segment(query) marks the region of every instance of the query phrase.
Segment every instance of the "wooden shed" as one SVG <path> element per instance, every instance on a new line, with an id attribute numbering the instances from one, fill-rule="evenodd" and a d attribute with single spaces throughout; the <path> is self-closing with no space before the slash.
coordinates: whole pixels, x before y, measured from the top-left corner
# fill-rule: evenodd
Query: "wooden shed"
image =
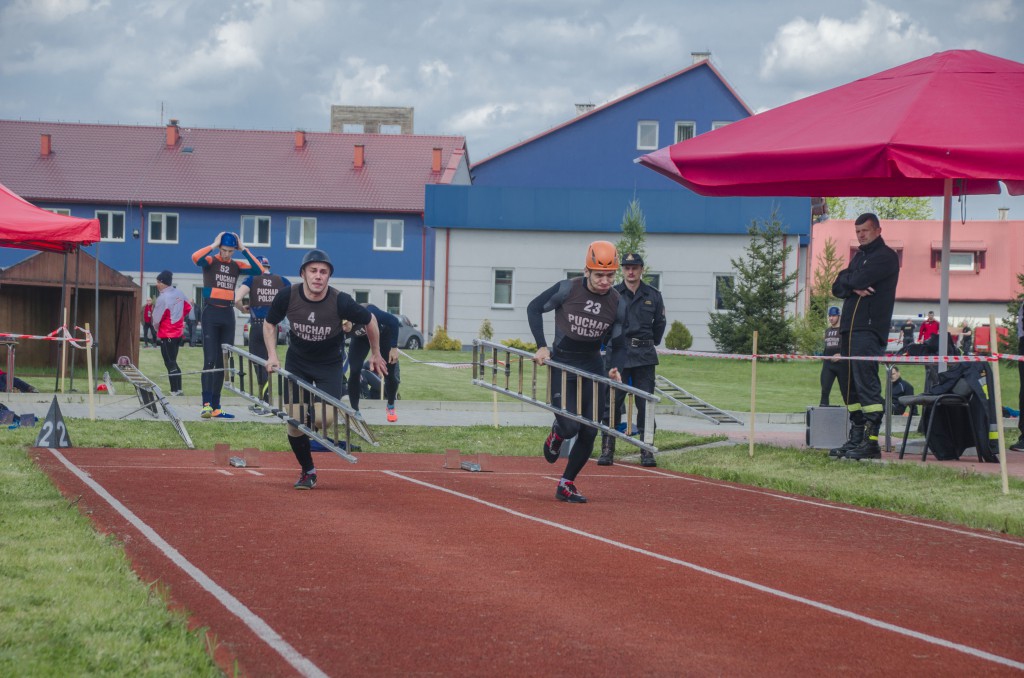
<path id="1" fill-rule="evenodd" d="M 47 335 L 64 324 L 64 313 L 61 307 L 62 291 L 64 286 L 68 328 L 74 335 L 74 324 L 83 327 L 88 323 L 96 341 L 100 366 L 113 364 L 119 356 L 128 356 L 137 364 L 140 341 L 141 289 L 133 280 L 100 262 L 98 269 L 98 289 L 96 261 L 90 254 L 81 251 L 66 255 L 53 252 L 32 252 L 24 260 L 0 271 L 0 333 Z M 46 366 L 58 367 L 60 358 L 61 341 L 21 340 L 16 349 L 17 365 Z M 73 361 L 76 366 L 84 366 L 84 352 Z M 96 317 L 96 289 L 99 293 L 99 318 Z"/>

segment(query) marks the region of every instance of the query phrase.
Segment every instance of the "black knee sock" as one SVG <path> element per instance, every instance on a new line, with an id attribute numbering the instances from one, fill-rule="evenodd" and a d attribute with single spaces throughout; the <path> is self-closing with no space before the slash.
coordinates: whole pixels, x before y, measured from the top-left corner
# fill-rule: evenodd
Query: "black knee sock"
<path id="1" fill-rule="evenodd" d="M 305 434 L 301 434 L 298 436 L 288 436 L 289 443 L 298 462 L 299 463 L 303 473 L 308 473 L 315 468 L 312 459 L 309 437 Z"/>

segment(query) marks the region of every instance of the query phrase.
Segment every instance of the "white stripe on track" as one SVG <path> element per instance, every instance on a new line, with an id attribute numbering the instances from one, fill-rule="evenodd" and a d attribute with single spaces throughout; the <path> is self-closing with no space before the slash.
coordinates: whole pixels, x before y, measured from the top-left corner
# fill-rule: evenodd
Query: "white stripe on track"
<path id="1" fill-rule="evenodd" d="M 952 527 L 919 521 L 905 517 L 874 512 L 854 507 L 831 504 L 812 499 L 778 494 L 761 488 L 730 484 L 724 482 L 692 477 L 661 471 L 654 470 L 637 466 L 636 470 L 668 478 L 676 479 L 699 484 L 705 484 L 724 489 L 757 494 L 781 500 L 806 504 L 822 508 L 853 513 L 860 515 L 953 533 L 958 535 L 993 541 L 1003 544 L 1024 548 L 1024 542 L 1009 539 L 980 532 L 973 532 Z"/>
<path id="2" fill-rule="evenodd" d="M 879 620 L 827 604 L 704 567 L 699 565 L 620 542 L 539 517 L 534 516 L 470 495 L 391 471 L 383 471 L 387 475 L 474 502 L 514 516 L 625 550 L 677 565 L 761 592 L 891 632 L 1019 670 L 1024 670 L 1024 663 L 975 648 Z"/>
<path id="3" fill-rule="evenodd" d="M 301 675 L 319 678 L 327 678 L 327 674 L 300 653 L 286 641 L 271 627 L 236 598 L 188 560 L 150 527 L 88 475 L 55 449 L 49 448 L 51 454 L 139 531 L 170 560 L 177 565 L 190 577 L 244 623 L 253 633 L 274 650 Z"/>

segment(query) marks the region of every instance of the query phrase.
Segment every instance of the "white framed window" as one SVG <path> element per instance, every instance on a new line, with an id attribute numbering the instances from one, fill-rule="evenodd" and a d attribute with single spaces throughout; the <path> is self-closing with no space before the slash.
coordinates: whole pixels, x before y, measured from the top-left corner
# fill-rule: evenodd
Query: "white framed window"
<path id="1" fill-rule="evenodd" d="M 676 143 L 693 138 L 696 134 L 696 123 L 693 121 L 676 121 L 675 126 L 674 142 Z"/>
<path id="2" fill-rule="evenodd" d="M 585 276 L 583 270 L 567 270 L 566 273 L 566 279 L 572 279 Z"/>
<path id="3" fill-rule="evenodd" d="M 317 239 L 317 219 L 312 217 L 287 217 L 287 239 L 286 246 L 289 248 L 312 248 L 316 247 Z"/>
<path id="4" fill-rule="evenodd" d="M 400 251 L 404 249 L 404 220 L 374 219 L 374 236 L 373 249 L 380 251 Z"/>
<path id="5" fill-rule="evenodd" d="M 361 304 L 365 304 L 370 302 L 370 290 L 353 290 L 353 297 L 356 302 Z"/>
<path id="6" fill-rule="evenodd" d="M 402 313 L 402 295 L 401 291 L 385 291 L 386 301 L 386 312 L 397 315 Z"/>
<path id="7" fill-rule="evenodd" d="M 712 130 L 716 130 L 722 127 L 729 125 L 732 121 L 713 121 L 711 127 Z"/>
<path id="8" fill-rule="evenodd" d="M 363 134 L 365 129 L 363 124 L 359 123 L 343 123 L 342 128 L 342 133 L 355 134 Z"/>
<path id="9" fill-rule="evenodd" d="M 397 135 L 402 133 L 402 128 L 400 124 L 381 124 L 379 127 L 379 134 Z"/>
<path id="10" fill-rule="evenodd" d="M 125 242 L 125 212 L 103 211 L 98 210 L 94 213 L 100 223 L 101 241 Z"/>
<path id="11" fill-rule="evenodd" d="M 174 213 L 150 213 L 148 222 L 149 224 L 148 241 L 154 243 L 176 244 L 178 241 L 178 231 L 179 221 L 178 214 Z"/>
<path id="12" fill-rule="evenodd" d="M 661 290 L 661 274 L 657 273 L 645 272 L 643 276 L 644 282 L 656 289 Z"/>
<path id="13" fill-rule="evenodd" d="M 269 247 L 271 243 L 270 236 L 271 218 L 268 216 L 246 215 L 241 215 L 241 228 L 240 233 L 243 245 L 247 247 Z"/>
<path id="14" fill-rule="evenodd" d="M 731 310 L 725 296 L 734 289 L 735 278 L 735 274 L 715 274 L 714 305 L 714 310 Z"/>
<path id="15" fill-rule="evenodd" d="M 658 149 L 659 125 L 658 121 L 642 120 L 637 123 L 637 150 L 654 150 Z"/>
<path id="16" fill-rule="evenodd" d="M 514 269 L 493 269 L 492 273 L 493 277 L 493 281 L 492 306 L 497 307 L 511 308 L 513 297 Z"/>
<path id="17" fill-rule="evenodd" d="M 949 271 L 975 271 L 976 261 L 975 252 L 950 252 Z"/>
<path id="18" fill-rule="evenodd" d="M 62 208 L 44 208 L 45 210 L 50 212 L 56 214 L 64 216 L 71 216 L 71 212 L 70 209 Z"/>

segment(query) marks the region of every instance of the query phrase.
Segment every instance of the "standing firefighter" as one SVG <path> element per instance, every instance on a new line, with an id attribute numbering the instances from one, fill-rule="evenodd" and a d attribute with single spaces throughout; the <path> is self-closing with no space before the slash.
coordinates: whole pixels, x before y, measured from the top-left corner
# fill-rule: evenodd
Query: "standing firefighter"
<path id="1" fill-rule="evenodd" d="M 248 338 L 250 353 L 264 359 L 268 357 L 267 345 L 264 340 L 263 325 L 271 305 L 278 292 L 292 284 L 288 279 L 270 272 L 270 260 L 266 257 L 261 257 L 260 262 L 264 269 L 263 274 L 250 276 L 246 278 L 236 292 L 236 307 L 245 312 L 243 301 L 248 294 L 249 298 L 250 328 Z M 262 366 L 256 365 L 256 376 L 261 400 L 267 401 L 267 393 L 269 382 L 266 370 Z M 254 403 L 249 409 L 254 414 L 265 416 L 272 414 L 270 409 Z"/>
<path id="2" fill-rule="evenodd" d="M 587 249 L 584 276 L 558 282 L 531 301 L 527 309 L 529 324 L 538 348 L 533 360 L 541 366 L 549 359 L 598 375 L 605 375 L 605 369 L 600 347 L 604 343 L 610 346 L 608 378 L 621 382 L 620 370 L 623 357 L 622 334 L 625 323 L 625 305 L 620 303 L 620 295 L 613 288 L 615 274 L 618 268 L 618 256 L 613 243 L 595 240 Z M 555 494 L 557 500 L 572 503 L 586 503 L 587 499 L 575 487 L 574 480 L 592 454 L 597 429 L 557 414 L 552 429 L 543 446 L 544 457 L 550 463 L 557 461 L 564 439 L 576 438 Z M 549 374 L 552 404 L 583 416 L 594 416 L 593 380 L 581 379 L 578 392 L 576 375 L 567 375 L 565 393 L 561 392 L 562 372 L 553 368 Z M 543 324 L 543 313 L 555 311 L 555 335 L 551 350 L 547 346 Z M 608 401 L 607 385 L 599 388 L 597 407 Z"/>
<path id="3" fill-rule="evenodd" d="M 622 261 L 623 281 L 614 287 L 626 308 L 626 326 L 624 332 L 625 366 L 621 373 L 623 382 L 648 393 L 653 393 L 655 386 L 655 371 L 659 362 L 656 347 L 662 340 L 666 326 L 665 306 L 660 291 L 642 281 L 644 262 L 640 253 L 627 253 Z M 616 438 L 602 433 L 601 453 L 597 465 L 613 465 Z M 627 429 L 632 428 L 631 434 L 643 437 L 643 428 L 646 422 L 647 401 L 638 399 L 636 409 L 636 428 L 627 420 Z M 613 426 L 620 421 L 624 410 L 625 392 L 619 392 L 616 396 L 615 411 L 612 421 Z M 653 453 L 641 450 L 641 465 L 649 467 L 657 466 Z"/>
<path id="4" fill-rule="evenodd" d="M 264 338 L 268 350 L 267 369 L 271 374 L 280 368 L 276 346 L 277 326 L 286 316 L 290 322 L 289 339 L 284 369 L 340 401 L 343 388 L 344 336 L 342 325 L 345 320 L 358 324 L 365 324 L 371 351 L 370 361 L 371 369 L 381 375 L 387 374 L 386 364 L 380 353 L 378 327 L 374 316 L 347 294 L 328 287 L 334 269 L 329 256 L 321 250 L 313 249 L 304 256 L 300 268 L 301 283 L 280 291 L 273 301 L 263 326 Z M 311 489 L 316 485 L 317 477 L 308 436 L 289 422 L 288 429 L 289 443 L 301 468 L 300 479 L 293 485 L 297 489 Z M 291 418 L 298 420 L 303 416 L 302 405 L 313 411 L 312 403 L 299 403 L 298 387 L 294 387 L 286 396 Z M 325 431 L 334 422 L 322 422 Z"/>
<path id="5" fill-rule="evenodd" d="M 898 254 L 884 243 L 878 216 L 866 212 L 855 221 L 855 232 L 860 245 L 848 268 L 840 271 L 832 288 L 833 297 L 844 299 L 840 325 L 840 351 L 842 356 L 883 356 L 892 316 L 899 273 Z M 829 451 L 829 457 L 855 460 L 881 458 L 878 436 L 885 405 L 876 361 L 845 360 L 846 366 L 839 372 L 839 383 L 850 414 L 851 425 L 848 442 Z"/>

